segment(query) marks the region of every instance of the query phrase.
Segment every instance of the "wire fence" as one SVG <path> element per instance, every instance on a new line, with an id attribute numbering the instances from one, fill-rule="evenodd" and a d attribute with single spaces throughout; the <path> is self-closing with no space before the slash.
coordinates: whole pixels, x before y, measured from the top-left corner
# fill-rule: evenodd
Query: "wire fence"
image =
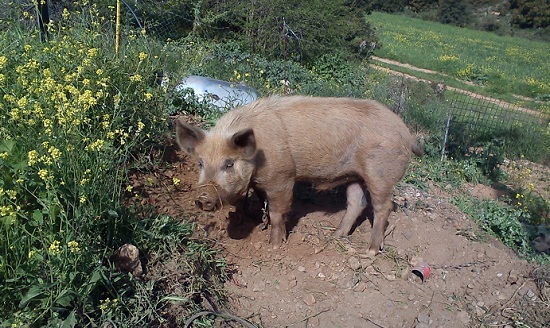
<path id="1" fill-rule="evenodd" d="M 459 93 L 455 92 L 450 100 L 450 115 L 455 122 L 459 122 L 465 125 L 471 129 L 485 129 L 490 130 L 515 129 L 519 128 L 532 130 L 543 129 L 547 127 L 550 122 L 550 117 L 544 113 L 525 108 L 499 100 L 468 92 L 467 94 Z"/>

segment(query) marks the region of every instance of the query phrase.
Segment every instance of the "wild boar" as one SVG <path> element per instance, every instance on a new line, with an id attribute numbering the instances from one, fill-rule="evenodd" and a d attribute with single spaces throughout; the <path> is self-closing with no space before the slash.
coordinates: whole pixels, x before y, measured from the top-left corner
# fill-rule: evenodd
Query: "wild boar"
<path id="1" fill-rule="evenodd" d="M 317 189 L 327 189 L 346 184 L 347 208 L 344 216 L 335 232 L 335 237 L 349 234 L 356 220 L 367 206 L 366 192 L 369 191 L 373 213 L 373 227 L 367 255 L 376 255 L 383 246 L 385 228 L 392 206 L 391 198 L 394 186 L 405 174 L 412 153 L 421 156 L 423 149 L 400 118 L 384 105 L 376 101 L 350 98 L 329 98 L 298 96 L 262 98 L 246 106 L 230 111 L 220 118 L 215 127 L 208 131 L 186 123 L 181 118 L 176 121 L 176 140 L 182 150 L 198 158 L 199 174 L 198 185 L 203 187 L 196 201 L 197 205 L 204 210 L 215 210 L 220 204 L 233 203 L 244 196 L 250 187 L 267 200 L 270 225 L 270 243 L 277 247 L 285 241 L 287 233 L 284 219 L 291 207 L 294 186 L 297 181 L 312 181 Z"/>

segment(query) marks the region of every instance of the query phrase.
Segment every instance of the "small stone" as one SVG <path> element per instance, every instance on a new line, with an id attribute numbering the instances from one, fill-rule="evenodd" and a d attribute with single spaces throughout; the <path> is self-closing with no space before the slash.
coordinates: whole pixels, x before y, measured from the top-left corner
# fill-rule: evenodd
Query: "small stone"
<path id="1" fill-rule="evenodd" d="M 348 264 L 351 269 L 355 271 L 359 270 L 361 268 L 361 264 L 358 258 L 354 256 L 353 256 L 348 259 Z"/>
<path id="2" fill-rule="evenodd" d="M 356 292 L 364 292 L 368 287 L 366 283 L 361 281 L 352 289 Z"/>
<path id="3" fill-rule="evenodd" d="M 294 277 L 289 280 L 287 285 L 286 290 L 289 290 L 296 286 L 297 286 L 297 279 Z"/>
<path id="4" fill-rule="evenodd" d="M 519 278 L 518 276 L 518 272 L 515 270 L 511 270 L 509 273 L 507 280 L 508 283 L 513 285 L 517 283 Z"/>
<path id="5" fill-rule="evenodd" d="M 302 266 L 298 266 L 297 270 L 300 272 L 305 272 L 306 270 L 306 268 Z"/>
<path id="6" fill-rule="evenodd" d="M 415 300 L 415 295 L 411 294 L 408 295 L 408 300 L 411 301 Z"/>
<path id="7" fill-rule="evenodd" d="M 258 242 L 254 243 L 254 246 L 255 250 L 260 250 L 262 247 L 263 243 L 261 242 Z"/>
<path id="8" fill-rule="evenodd" d="M 470 314 L 469 316 L 468 312 L 462 310 L 457 313 L 457 319 L 461 322 L 466 325 L 467 324 L 470 322 Z"/>
<path id="9" fill-rule="evenodd" d="M 486 311 L 480 307 L 475 307 L 475 312 L 477 316 L 481 316 L 485 314 Z"/>
<path id="10" fill-rule="evenodd" d="M 315 304 L 316 302 L 316 300 L 313 294 L 306 294 L 308 295 L 304 296 L 303 301 L 306 305 L 311 306 Z"/>
<path id="11" fill-rule="evenodd" d="M 472 284 L 468 284 L 467 287 L 469 289 L 473 289 L 476 287 Z"/>
<path id="12" fill-rule="evenodd" d="M 386 279 L 390 281 L 394 281 L 396 278 L 395 274 L 391 273 L 391 274 L 386 275 Z"/>
<path id="13" fill-rule="evenodd" d="M 534 292 L 532 290 L 528 290 L 526 294 L 525 294 L 527 298 L 532 299 L 536 296 Z"/>
<path id="14" fill-rule="evenodd" d="M 255 283 L 252 289 L 252 291 L 256 292 L 260 292 L 265 290 L 266 288 L 266 283 L 264 281 L 260 281 L 256 283 Z"/>
<path id="15" fill-rule="evenodd" d="M 317 276 L 320 278 L 325 278 L 326 276 L 323 272 L 319 272 Z"/>
<path id="16" fill-rule="evenodd" d="M 429 320 L 429 315 L 425 313 L 422 313 L 417 316 L 417 321 L 420 323 L 429 323 L 430 319 Z"/>

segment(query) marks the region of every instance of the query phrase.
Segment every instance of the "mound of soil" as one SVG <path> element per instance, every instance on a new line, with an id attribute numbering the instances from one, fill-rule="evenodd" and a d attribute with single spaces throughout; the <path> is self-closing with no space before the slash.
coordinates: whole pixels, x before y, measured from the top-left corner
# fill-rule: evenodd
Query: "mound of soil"
<path id="1" fill-rule="evenodd" d="M 343 194 L 338 192 L 313 194 L 304 189 L 298 193 L 287 227 L 289 231 L 288 241 L 274 251 L 268 243 L 269 230 L 262 230 L 262 206 L 251 198 L 249 212 L 236 214 L 227 207 L 215 213 L 200 212 L 195 208 L 193 186 L 197 180 L 195 163 L 173 148 L 166 151 L 165 158 L 172 166 L 131 175 L 131 183 L 143 202 L 154 204 L 160 211 L 176 217 L 197 220 L 208 238 L 215 239 L 229 264 L 230 279 L 224 284 L 230 297 L 227 311 L 262 327 L 461 327 L 484 326 L 503 327 L 523 321 L 522 316 L 530 315 L 530 323 L 544 325 L 550 322 L 550 313 L 536 310 L 548 305 L 549 286 L 536 283 L 533 272 L 534 266 L 519 258 L 503 244 L 479 230 L 473 222 L 447 200 L 450 196 L 447 191 L 432 185 L 426 192 L 406 184 L 399 184 L 394 196 L 395 210 L 390 217 L 384 252 L 373 258 L 364 257 L 371 230 L 370 221 L 360 222 L 350 237 L 337 239 L 331 236 L 344 214 L 345 202 Z M 427 263 L 432 271 L 424 282 L 412 270 L 421 263 Z M 494 191 L 471 185 L 472 193 L 492 197 Z"/>

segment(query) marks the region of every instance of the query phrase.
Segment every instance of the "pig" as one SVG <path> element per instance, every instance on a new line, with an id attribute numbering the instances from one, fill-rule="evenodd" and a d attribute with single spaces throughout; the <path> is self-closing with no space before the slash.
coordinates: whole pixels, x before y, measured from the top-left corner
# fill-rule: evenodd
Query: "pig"
<path id="1" fill-rule="evenodd" d="M 339 236 L 348 235 L 367 205 L 366 191 L 369 195 L 373 211 L 371 239 L 367 251 L 367 256 L 374 256 L 382 250 L 388 217 L 392 208 L 392 195 L 394 186 L 404 176 L 412 153 L 420 157 L 423 153 L 423 144 L 418 142 L 401 119 L 387 107 L 377 101 L 364 99 L 297 96 L 280 97 L 273 96 L 259 99 L 252 103 L 232 110 L 223 115 L 212 129 L 205 130 L 187 123 L 181 118 L 176 120 L 176 141 L 182 150 L 198 159 L 199 177 L 198 186 L 201 191 L 196 200 L 197 206 L 206 211 L 214 210 L 223 204 L 232 204 L 243 198 L 251 188 L 267 200 L 270 225 L 270 243 L 277 249 L 287 237 L 285 217 L 290 212 L 295 182 L 311 181 L 318 190 L 330 189 L 340 185 L 346 185 L 347 209 L 334 235 Z"/>

